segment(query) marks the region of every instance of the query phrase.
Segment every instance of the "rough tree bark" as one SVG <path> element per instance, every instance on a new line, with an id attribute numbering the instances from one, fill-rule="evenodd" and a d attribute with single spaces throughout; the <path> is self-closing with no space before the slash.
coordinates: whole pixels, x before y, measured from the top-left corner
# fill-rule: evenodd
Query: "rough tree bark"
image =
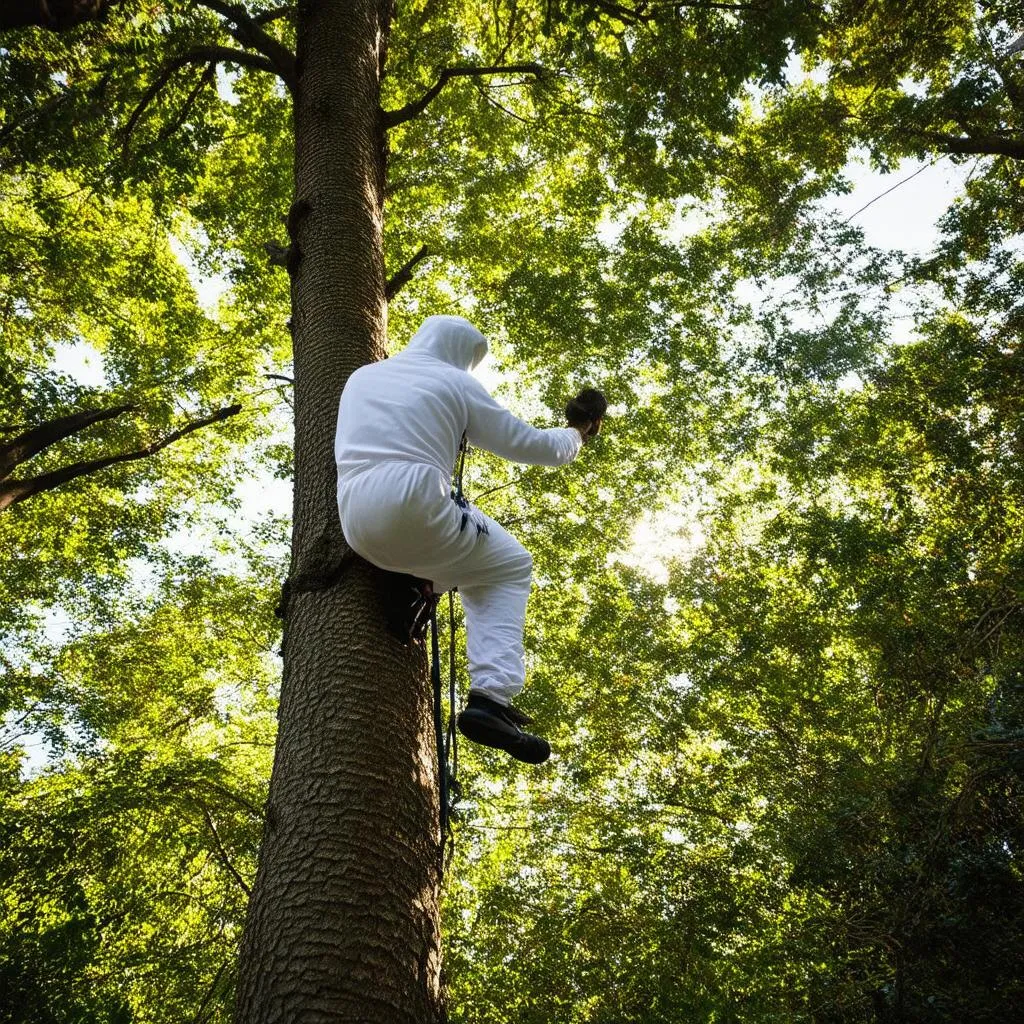
<path id="1" fill-rule="evenodd" d="M 385 635 L 364 567 L 349 560 L 337 518 L 332 447 L 338 396 L 352 370 L 385 354 L 386 307 L 382 247 L 385 146 L 379 101 L 381 72 L 391 13 L 389 0 L 305 0 L 299 8 L 295 110 L 296 194 L 289 220 L 294 342 L 295 483 L 292 561 L 285 607 L 284 666 L 277 741 L 266 822 L 241 953 L 235 1016 L 237 1024 L 334 1021 L 433 1024 L 443 1019 L 438 918 L 437 796 L 429 689 L 422 654 L 407 651 Z"/>

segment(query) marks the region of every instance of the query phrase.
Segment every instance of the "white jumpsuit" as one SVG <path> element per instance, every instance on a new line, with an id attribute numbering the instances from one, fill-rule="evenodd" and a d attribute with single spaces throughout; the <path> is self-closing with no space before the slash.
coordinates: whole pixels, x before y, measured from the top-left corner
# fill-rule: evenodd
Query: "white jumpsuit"
<path id="1" fill-rule="evenodd" d="M 463 431 L 471 444 L 520 463 L 558 466 L 576 457 L 583 441 L 575 428 L 535 429 L 499 405 L 469 372 L 488 351 L 484 336 L 463 317 L 433 315 L 424 322 L 405 350 L 383 361 L 361 367 L 350 376 L 341 398 L 335 445 L 339 512 L 346 540 L 358 554 L 379 567 L 431 580 L 436 593 L 458 586 L 465 613 L 471 689 L 506 705 L 524 686 L 523 633 L 533 560 L 525 548 L 498 524 L 473 507 L 463 529 L 463 511 L 450 497 L 450 479 Z"/>

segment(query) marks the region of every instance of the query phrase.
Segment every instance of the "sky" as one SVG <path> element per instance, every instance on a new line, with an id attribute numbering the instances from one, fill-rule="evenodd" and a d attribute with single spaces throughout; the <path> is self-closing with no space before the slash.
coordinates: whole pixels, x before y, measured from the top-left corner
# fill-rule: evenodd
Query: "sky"
<path id="1" fill-rule="evenodd" d="M 896 172 L 886 175 L 873 171 L 864 164 L 853 162 L 847 165 L 846 174 L 855 187 L 850 193 L 832 200 L 840 216 L 861 227 L 869 244 L 882 248 L 902 250 L 909 253 L 923 255 L 934 249 L 937 240 L 936 221 L 962 189 L 974 166 L 973 161 L 955 164 L 946 156 L 930 164 L 921 161 L 905 160 Z"/>
<path id="2" fill-rule="evenodd" d="M 850 161 L 844 173 L 853 186 L 850 193 L 829 199 L 839 218 L 861 227 L 867 244 L 882 249 L 899 249 L 909 254 L 926 255 L 934 249 L 938 240 L 937 221 L 960 192 L 972 169 L 973 163 L 955 164 L 945 157 L 932 163 L 906 160 L 892 174 L 882 174 L 871 169 L 865 162 Z M 700 549 L 704 540 L 701 522 L 704 500 L 700 493 L 694 492 L 673 508 L 644 516 L 634 531 L 632 549 L 617 557 L 624 563 L 642 569 L 658 582 L 667 582 L 670 562 L 690 557 Z M 899 297 L 892 302 L 898 317 L 894 320 L 893 341 L 907 341 L 912 331 L 912 320 L 898 319 Z"/>

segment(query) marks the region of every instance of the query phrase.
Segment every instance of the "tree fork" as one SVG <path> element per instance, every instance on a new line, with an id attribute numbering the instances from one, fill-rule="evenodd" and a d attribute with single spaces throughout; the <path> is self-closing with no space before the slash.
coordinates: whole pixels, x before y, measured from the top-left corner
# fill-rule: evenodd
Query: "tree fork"
<path id="1" fill-rule="evenodd" d="M 353 559 L 338 586 L 289 589 L 278 735 L 264 832 L 241 950 L 235 1024 L 261 1024 L 272 1021 L 357 1021 L 378 1024 L 437 1024 L 444 1019 L 440 973 L 437 777 L 425 657 L 389 638 L 379 614 L 369 566 Z M 374 0 L 302 0 L 297 12 L 297 78 L 294 99 L 296 198 L 307 204 L 290 216 L 291 243 L 302 254 L 292 273 L 295 436 L 294 514 L 290 578 L 297 579 L 312 566 L 341 565 L 347 550 L 337 518 L 333 441 L 339 391 L 354 368 L 386 355 L 386 304 L 382 236 L 384 164 L 379 102 L 381 65 L 391 14 L 390 4 Z"/>

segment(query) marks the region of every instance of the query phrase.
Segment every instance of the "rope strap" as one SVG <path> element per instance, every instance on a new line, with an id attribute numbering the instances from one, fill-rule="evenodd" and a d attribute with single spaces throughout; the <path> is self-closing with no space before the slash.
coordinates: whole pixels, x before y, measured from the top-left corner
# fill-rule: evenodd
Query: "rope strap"
<path id="1" fill-rule="evenodd" d="M 431 675 L 433 686 L 433 708 L 436 743 L 438 758 L 438 775 L 440 794 L 440 823 L 441 843 L 443 847 L 448 831 L 448 776 L 446 758 L 446 746 L 441 703 L 442 689 L 438 627 L 435 601 L 431 608 Z"/>
<path id="2" fill-rule="evenodd" d="M 455 808 L 461 798 L 461 787 L 458 781 L 458 753 L 456 719 L 456 628 L 454 594 L 454 588 L 448 591 L 449 633 L 449 712 L 447 726 L 443 722 L 440 647 L 437 618 L 437 608 L 439 597 L 431 593 L 428 608 L 431 631 L 431 676 L 433 687 L 433 711 L 438 762 L 440 843 L 439 848 L 440 869 L 442 874 L 454 848 L 454 839 L 451 828 L 451 821 L 455 813 Z M 464 510 L 460 530 L 464 529 L 469 518 L 469 503 L 463 492 L 463 478 L 468 445 L 465 431 L 461 438 L 454 476 L 452 498 Z M 487 532 L 485 525 L 477 524 L 478 532 Z"/>
<path id="3" fill-rule="evenodd" d="M 437 597 L 431 601 L 430 614 L 431 638 L 431 676 L 433 687 L 433 711 L 438 762 L 440 843 L 439 848 L 442 875 L 447 857 L 453 844 L 451 821 L 455 806 L 461 798 L 461 788 L 457 779 L 458 765 L 456 718 L 456 670 L 454 600 L 453 593 L 449 591 L 449 715 L 446 729 L 443 721 L 440 649 L 437 615 Z"/>

